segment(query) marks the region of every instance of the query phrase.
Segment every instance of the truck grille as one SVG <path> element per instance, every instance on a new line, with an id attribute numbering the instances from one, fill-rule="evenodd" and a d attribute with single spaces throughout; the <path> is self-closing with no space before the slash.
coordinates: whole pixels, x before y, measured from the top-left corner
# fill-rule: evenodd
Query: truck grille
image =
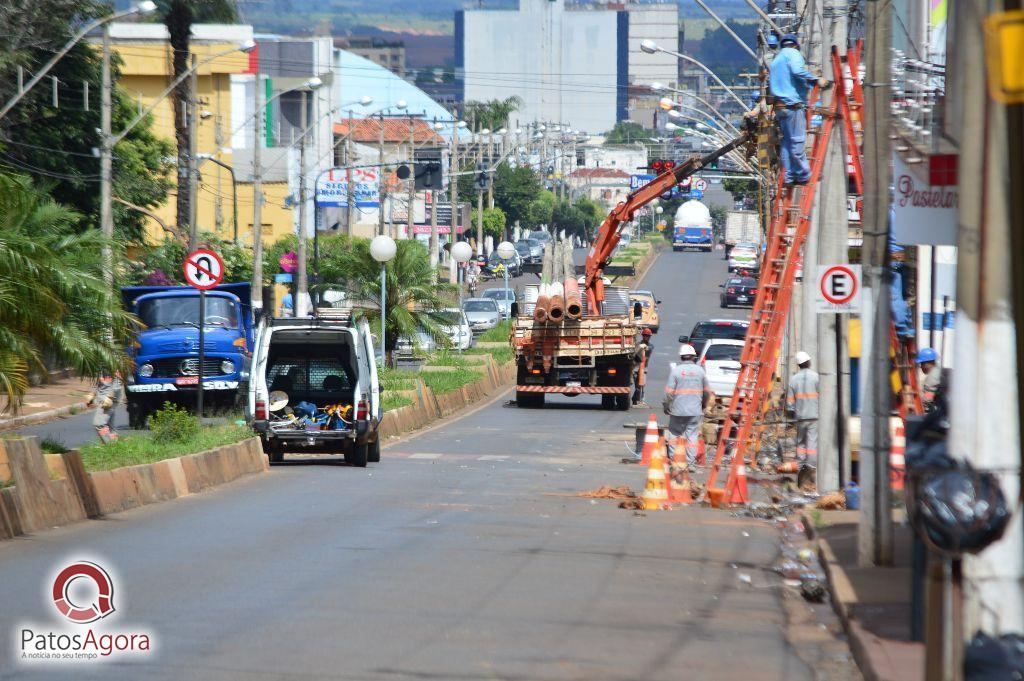
<path id="1" fill-rule="evenodd" d="M 172 378 L 182 376 L 197 376 L 199 367 L 198 358 L 164 358 L 150 361 L 154 368 L 153 378 Z M 223 375 L 220 366 L 222 359 L 217 358 L 204 358 L 203 377 Z"/>

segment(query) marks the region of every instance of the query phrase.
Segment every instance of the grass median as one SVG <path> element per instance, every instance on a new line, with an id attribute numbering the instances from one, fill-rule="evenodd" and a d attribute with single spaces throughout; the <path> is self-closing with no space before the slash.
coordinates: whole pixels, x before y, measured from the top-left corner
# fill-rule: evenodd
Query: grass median
<path id="1" fill-rule="evenodd" d="M 230 425 L 202 427 L 194 434 L 183 440 L 171 440 L 152 432 L 122 437 L 118 440 L 107 444 L 95 443 L 83 446 L 80 450 L 82 461 L 88 471 L 104 471 L 126 466 L 150 463 L 166 459 L 193 454 L 224 445 L 236 443 L 253 436 L 253 431 L 246 426 Z"/>

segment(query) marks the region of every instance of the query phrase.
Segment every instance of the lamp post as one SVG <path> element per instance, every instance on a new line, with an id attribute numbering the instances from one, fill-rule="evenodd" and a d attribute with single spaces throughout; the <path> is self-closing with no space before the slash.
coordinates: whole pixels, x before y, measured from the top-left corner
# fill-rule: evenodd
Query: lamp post
<path id="1" fill-rule="evenodd" d="M 464 280 L 464 266 L 473 256 L 473 250 L 469 243 L 465 241 L 458 241 L 453 244 L 451 250 L 452 259 L 457 263 L 459 280 L 458 285 L 460 306 L 459 304 L 460 315 L 464 315 L 463 304 L 463 289 L 462 284 Z M 460 353 L 462 352 L 461 339 L 461 319 L 459 325 L 459 332 L 457 344 Z"/>
<path id="2" fill-rule="evenodd" d="M 236 245 L 239 245 L 238 208 L 237 181 L 235 172 L 233 167 L 216 158 L 212 154 L 206 153 L 201 153 L 197 155 L 197 161 L 209 161 L 228 171 L 231 178 L 232 186 L 233 215 L 232 219 L 233 225 L 233 239 Z"/>
<path id="3" fill-rule="evenodd" d="M 151 0 L 144 0 L 130 8 L 95 20 L 85 25 L 38 71 L 34 77 L 9 100 L 0 111 L 1 120 L 32 88 L 39 83 L 58 61 L 62 58 L 91 31 L 100 25 L 104 25 L 104 49 L 108 50 L 109 40 L 109 33 L 105 28 L 112 22 L 134 14 L 145 15 L 149 14 L 156 10 L 156 3 Z"/>
<path id="4" fill-rule="evenodd" d="M 680 59 L 693 63 L 707 73 L 746 110 L 747 106 L 740 97 L 720 79 L 711 69 L 701 62 L 687 55 L 666 49 L 660 46 L 652 40 L 646 39 L 641 41 L 641 50 L 646 53 L 651 54 L 662 52 L 675 56 Z"/>
<path id="5" fill-rule="evenodd" d="M 386 263 L 390 261 L 396 256 L 397 244 L 390 236 L 383 234 L 375 236 L 370 245 L 370 253 L 374 260 L 381 263 L 380 300 L 381 328 L 380 341 L 381 363 L 386 363 L 385 339 L 386 335 Z"/>
<path id="6" fill-rule="evenodd" d="M 303 127 L 298 141 L 299 145 L 299 185 L 297 206 L 299 210 L 299 219 L 297 253 L 296 296 L 294 303 L 295 317 L 304 317 L 308 312 L 306 302 L 308 295 L 306 228 L 306 146 L 306 140 L 308 129 L 305 122 L 309 119 L 307 108 L 308 93 L 315 91 L 323 85 L 321 79 L 315 77 L 307 81 L 307 87 L 299 89 L 301 98 L 300 114 Z"/>
<path id="7" fill-rule="evenodd" d="M 508 294 L 509 285 L 508 274 L 508 263 L 515 255 L 516 251 L 514 246 L 511 242 L 503 241 L 498 246 L 496 250 L 499 257 L 503 262 L 505 290 L 504 294 L 507 305 L 508 303 L 509 317 L 510 319 L 512 314 Z"/>
<path id="8" fill-rule="evenodd" d="M 738 135 L 739 131 L 733 123 L 725 116 L 716 110 L 710 107 L 707 111 L 681 102 L 677 102 L 668 97 L 664 97 L 659 100 L 659 106 L 666 111 L 669 117 L 676 117 L 680 112 L 676 111 L 675 108 L 686 109 L 699 115 L 710 116 L 714 117 L 707 119 L 715 122 L 717 127 L 724 129 L 718 121 L 720 121 L 730 128 L 733 134 Z"/>

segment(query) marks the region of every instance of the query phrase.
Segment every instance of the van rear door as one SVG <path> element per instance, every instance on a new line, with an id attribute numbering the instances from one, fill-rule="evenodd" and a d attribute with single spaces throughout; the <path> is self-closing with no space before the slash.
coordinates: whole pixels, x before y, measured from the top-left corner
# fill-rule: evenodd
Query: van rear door
<path id="1" fill-rule="evenodd" d="M 372 335 L 367 321 L 364 317 L 359 322 L 357 327 L 360 338 L 362 351 L 359 360 L 361 365 L 360 370 L 360 384 L 367 380 L 368 384 L 359 386 L 366 389 L 370 397 L 370 407 L 369 412 L 379 421 L 382 417 L 378 375 L 375 361 Z"/>

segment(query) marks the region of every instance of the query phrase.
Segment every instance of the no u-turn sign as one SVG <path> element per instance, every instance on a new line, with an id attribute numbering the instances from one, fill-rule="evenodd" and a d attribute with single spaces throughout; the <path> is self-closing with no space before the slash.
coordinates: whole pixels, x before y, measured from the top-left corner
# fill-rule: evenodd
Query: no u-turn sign
<path id="1" fill-rule="evenodd" d="M 817 312 L 822 313 L 859 313 L 861 309 L 861 265 L 836 264 L 819 266 L 816 291 Z"/>

